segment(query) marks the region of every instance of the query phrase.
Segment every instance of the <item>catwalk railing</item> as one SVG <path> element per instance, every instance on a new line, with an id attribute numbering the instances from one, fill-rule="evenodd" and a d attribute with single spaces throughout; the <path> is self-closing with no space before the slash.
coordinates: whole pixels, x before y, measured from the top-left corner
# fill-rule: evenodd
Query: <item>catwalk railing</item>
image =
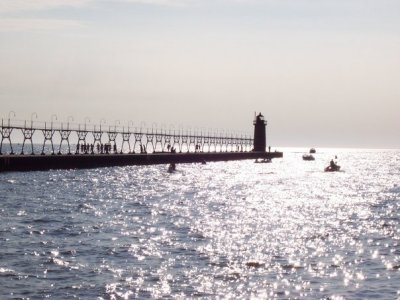
<path id="1" fill-rule="evenodd" d="M 12 121 L 8 120 L 1 120 L 0 134 L 1 138 L 0 149 L 0 155 L 9 154 L 17 154 L 21 155 L 28 154 L 33 155 L 37 154 L 46 155 L 97 154 L 147 153 L 162 152 L 250 152 L 253 148 L 253 139 L 248 135 L 202 130 L 197 130 L 145 128 L 97 125 L 63 123 L 22 121 Z"/>

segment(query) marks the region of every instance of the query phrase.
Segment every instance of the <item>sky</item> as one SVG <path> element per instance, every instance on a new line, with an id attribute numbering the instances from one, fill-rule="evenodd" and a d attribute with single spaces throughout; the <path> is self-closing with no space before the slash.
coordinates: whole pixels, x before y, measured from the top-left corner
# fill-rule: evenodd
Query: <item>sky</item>
<path id="1" fill-rule="evenodd" d="M 30 120 L 33 116 L 41 121 L 49 121 L 55 113 L 58 121 L 65 122 L 71 115 L 75 122 L 85 122 L 127 125 L 211 131 L 230 134 L 252 133 L 254 112 L 262 112 L 268 122 L 267 131 L 267 143 L 273 147 L 329 147 L 400 148 L 400 1 L 396 0 L 39 0 L 0 0 L 0 118 L 7 119 L 9 115 L 16 120 Z"/>

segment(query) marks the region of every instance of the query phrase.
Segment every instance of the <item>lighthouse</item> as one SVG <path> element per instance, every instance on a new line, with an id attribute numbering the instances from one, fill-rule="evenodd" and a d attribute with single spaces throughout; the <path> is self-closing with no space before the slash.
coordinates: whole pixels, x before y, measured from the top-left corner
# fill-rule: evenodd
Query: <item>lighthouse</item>
<path id="1" fill-rule="evenodd" d="M 264 116 L 260 113 L 259 114 L 255 116 L 255 119 L 253 123 L 254 125 L 254 147 L 253 151 L 260 152 L 266 152 L 266 126 L 267 122 L 264 120 Z"/>

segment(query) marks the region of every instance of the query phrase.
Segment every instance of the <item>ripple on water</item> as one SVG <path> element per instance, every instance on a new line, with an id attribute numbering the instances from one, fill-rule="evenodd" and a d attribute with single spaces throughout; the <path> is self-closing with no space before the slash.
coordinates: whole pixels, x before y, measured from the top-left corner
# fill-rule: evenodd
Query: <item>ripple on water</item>
<path id="1" fill-rule="evenodd" d="M 85 298 L 101 297 L 118 299 L 176 297 L 279 298 L 395 298 L 399 296 L 398 283 L 400 279 L 398 170 L 394 166 L 399 156 L 398 152 L 351 151 L 320 149 L 313 164 L 301 160 L 301 153 L 285 152 L 285 158 L 269 164 L 255 164 L 251 161 L 178 165 L 178 171 L 172 174 L 166 173 L 166 166 L 104 168 L 100 169 L 0 174 L 1 226 L 0 275 L 1 297 L 42 298 L 48 296 L 59 299 L 76 297 Z M 323 173 L 323 167 L 335 153 L 346 172 L 329 174 Z"/>

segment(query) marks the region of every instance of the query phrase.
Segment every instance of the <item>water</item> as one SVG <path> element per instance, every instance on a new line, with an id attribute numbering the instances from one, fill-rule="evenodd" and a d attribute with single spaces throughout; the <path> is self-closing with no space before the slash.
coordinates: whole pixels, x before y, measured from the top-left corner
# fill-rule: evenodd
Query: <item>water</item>
<path id="1" fill-rule="evenodd" d="M 302 161 L 302 153 L 293 149 L 285 149 L 284 157 L 269 164 L 257 164 L 249 161 L 178 165 L 176 173 L 166 173 L 167 166 L 135 166 L 98 169 L 0 174 L 0 299 L 40 299 L 44 298 L 71 299 L 191 298 L 195 297 L 214 298 L 349 298 L 394 299 L 400 297 L 400 151 L 346 150 L 318 150 L 315 161 Z M 343 172 L 324 173 L 323 168 L 336 153 Z"/>

